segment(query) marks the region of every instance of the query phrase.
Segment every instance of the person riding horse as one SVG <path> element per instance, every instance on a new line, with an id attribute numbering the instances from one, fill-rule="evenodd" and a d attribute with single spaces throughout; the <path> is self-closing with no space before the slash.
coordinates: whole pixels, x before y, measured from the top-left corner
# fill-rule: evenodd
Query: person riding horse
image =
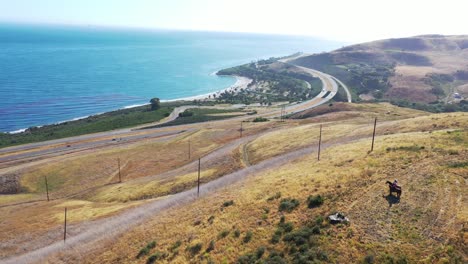
<path id="1" fill-rule="evenodd" d="M 397 197 L 400 198 L 402 191 L 402 190 L 401 186 L 398 185 L 398 181 L 396 178 L 393 183 L 389 181 L 385 182 L 389 185 L 390 196 L 393 192 L 395 192 L 397 193 Z"/>
<path id="2" fill-rule="evenodd" d="M 398 181 L 396 178 L 392 184 L 392 187 L 395 188 L 400 188 L 399 184 L 398 186 Z"/>

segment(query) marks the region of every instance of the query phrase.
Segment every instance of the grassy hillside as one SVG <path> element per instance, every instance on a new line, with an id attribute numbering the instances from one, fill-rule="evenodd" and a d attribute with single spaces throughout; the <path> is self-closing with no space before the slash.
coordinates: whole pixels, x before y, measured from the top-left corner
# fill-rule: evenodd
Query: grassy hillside
<path id="1" fill-rule="evenodd" d="M 92 116 L 78 120 L 65 122 L 58 124 L 35 127 L 28 128 L 25 132 L 14 134 L 0 133 L 0 148 L 16 145 L 43 141 L 63 138 L 87 134 L 112 130 L 122 128 L 130 127 L 142 124 L 158 121 L 168 116 L 175 107 L 171 105 L 166 105 L 155 111 L 150 111 L 150 106 L 144 106 L 133 108 L 119 110 Z"/>
<path id="2" fill-rule="evenodd" d="M 278 168 L 253 175 L 247 180 L 198 200 L 194 204 L 182 205 L 162 213 L 103 248 L 97 249 L 86 258 L 86 262 L 163 263 L 310 263 L 463 263 L 466 259 L 466 231 L 463 227 L 468 218 L 468 212 L 463 194 L 466 190 L 468 133 L 465 129 L 468 125 L 468 116 L 462 113 L 431 115 L 390 106 L 363 106 L 343 112 L 358 112 L 362 114 L 344 122 L 334 123 L 342 117 L 333 113 L 306 119 L 257 138 L 241 149 L 251 165 L 317 142 L 318 126 L 316 121 L 326 117 L 330 121 L 323 127 L 325 148 L 319 162 L 313 152 Z M 403 185 L 403 194 L 400 200 L 390 195 L 384 181 L 396 179 Z M 328 214 L 340 211 L 350 218 L 350 225 L 332 225 L 326 221 Z M 368 119 L 376 113 L 379 117 L 375 152 L 369 153 L 372 128 Z M 302 140 L 287 140 L 293 138 Z"/>
<path id="3" fill-rule="evenodd" d="M 466 60 L 468 59 L 467 36 L 450 36 L 428 35 L 409 38 L 384 40 L 350 46 L 339 49 L 332 52 L 301 57 L 291 62 L 298 65 L 317 69 L 333 75 L 340 79 L 350 87 L 364 100 L 374 99 L 391 101 L 402 106 L 410 107 L 434 112 L 455 111 L 467 111 L 468 107 L 465 100 L 468 96 L 463 86 L 468 82 Z M 454 98 L 455 93 L 461 94 L 461 98 Z"/>
<path id="4" fill-rule="evenodd" d="M 352 141 L 326 149 L 320 162 L 313 153 L 274 170 L 268 170 L 246 181 L 209 196 L 187 206 L 181 206 L 162 215 L 126 234 L 103 252 L 89 256 L 88 263 L 98 259 L 106 264 L 118 261 L 129 263 L 150 263 L 154 260 L 160 263 L 235 263 L 415 263 L 463 263 L 466 259 L 466 231 L 463 226 L 468 216 L 463 194 L 466 190 L 468 133 L 450 125 L 456 122 L 465 127 L 468 123 L 466 115 L 444 115 L 426 116 L 412 121 L 432 120 L 436 124 L 449 127 L 426 132 L 407 132 L 378 137 L 376 151 L 368 153 L 369 139 Z M 401 200 L 389 195 L 384 181 L 398 178 L 404 189 Z M 331 225 L 325 220 L 329 213 L 342 212 L 350 218 L 350 225 Z M 412 122 L 396 122 L 392 126 L 399 126 L 402 131 L 413 130 Z M 267 140 L 260 145 L 267 147 L 272 144 Z M 283 130 L 284 135 L 289 133 L 292 128 Z M 148 247 L 154 241 L 155 247 Z"/>
<path id="5" fill-rule="evenodd" d="M 70 251 L 66 250 L 49 258 L 49 262 L 120 263 L 423 263 L 464 263 L 467 259 L 466 247 L 468 211 L 465 198 L 468 169 L 468 115 L 464 113 L 430 114 L 385 103 L 375 104 L 355 104 L 336 103 L 296 115 L 286 121 L 244 122 L 244 136 L 239 139 L 238 122 L 224 121 L 191 128 L 171 138 L 152 139 L 127 145 L 68 155 L 19 170 L 23 190 L 21 194 L 0 196 L 0 258 L 24 252 L 62 239 L 63 211 L 67 206 L 71 237 L 98 226 L 92 221 L 129 213 L 134 208 L 170 198 L 175 194 L 196 186 L 198 157 L 202 158 L 201 181 L 204 183 L 273 159 L 283 162 L 270 168 L 262 167 L 239 182 L 227 186 L 187 204 L 179 204 L 167 210 L 158 211 L 142 222 L 117 236 Z M 397 178 L 404 189 L 400 200 L 389 194 L 385 181 Z M 350 224 L 331 225 L 326 217 L 333 212 L 341 212 L 350 218 Z M 369 153 L 374 117 L 378 117 L 377 136 L 374 151 Z M 318 162 L 316 149 L 320 124 L 322 124 L 322 158 Z M 48 176 L 52 201 L 45 202 L 44 176 Z M 121 158 L 123 183 L 118 183 L 116 161 Z M 287 156 L 297 150 L 302 155 Z M 187 153 L 190 139 L 191 158 Z"/>

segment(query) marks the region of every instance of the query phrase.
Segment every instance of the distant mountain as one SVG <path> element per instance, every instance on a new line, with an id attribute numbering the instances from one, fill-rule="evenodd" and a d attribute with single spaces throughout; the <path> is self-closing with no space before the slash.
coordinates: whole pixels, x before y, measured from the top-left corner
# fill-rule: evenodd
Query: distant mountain
<path id="1" fill-rule="evenodd" d="M 402 38 L 382 40 L 349 46 L 330 52 L 299 57 L 290 62 L 297 65 L 313 68 L 333 75 L 340 79 L 354 90 L 356 99 L 367 100 L 384 100 L 410 105 L 420 104 L 420 108 L 424 108 L 428 104 L 435 110 L 446 111 L 467 103 L 463 98 L 468 98 L 468 35 L 454 36 L 429 35 L 406 38 Z"/>

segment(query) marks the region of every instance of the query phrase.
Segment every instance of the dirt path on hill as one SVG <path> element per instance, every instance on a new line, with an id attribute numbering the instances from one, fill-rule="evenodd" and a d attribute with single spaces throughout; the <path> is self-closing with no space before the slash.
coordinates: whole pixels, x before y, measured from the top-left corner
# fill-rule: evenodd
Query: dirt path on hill
<path id="1" fill-rule="evenodd" d="M 1 260 L 0 262 L 5 264 L 16 263 L 28 263 L 43 262 L 52 255 L 65 252 L 84 254 L 88 250 L 92 249 L 95 243 L 102 243 L 140 224 L 153 217 L 157 216 L 158 212 L 169 209 L 175 206 L 190 203 L 197 199 L 197 188 L 192 189 L 169 196 L 163 199 L 150 202 L 115 216 L 105 219 L 97 220 L 71 226 L 67 230 L 69 237 L 65 245 L 63 241 L 53 242 L 49 241 L 45 242 L 41 240 L 41 244 L 29 246 L 37 249 L 23 255 Z M 280 155 L 221 177 L 202 185 L 200 189 L 200 196 L 206 196 L 220 189 L 242 180 L 248 177 L 254 177 L 261 172 L 277 168 L 307 155 L 315 154 L 316 150 L 316 146 L 309 146 L 284 154 Z M 213 152 L 209 155 L 215 156 L 222 152 L 231 151 L 237 146 L 250 140 L 254 136 L 244 138 L 232 143 L 224 149 Z M 322 144 L 323 150 L 331 146 L 348 143 L 365 136 L 357 137 L 345 138 Z M 60 229 L 50 231 L 47 237 L 59 237 Z"/>

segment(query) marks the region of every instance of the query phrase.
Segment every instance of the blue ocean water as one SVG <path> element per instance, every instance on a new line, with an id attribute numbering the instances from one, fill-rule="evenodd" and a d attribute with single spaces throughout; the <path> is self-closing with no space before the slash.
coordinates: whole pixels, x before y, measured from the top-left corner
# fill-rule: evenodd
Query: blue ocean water
<path id="1" fill-rule="evenodd" d="M 208 93 L 223 89 L 235 83 L 235 79 L 230 77 L 219 77 L 212 74 L 217 70 L 263 58 L 288 55 L 299 51 L 312 53 L 332 50 L 341 46 L 339 43 L 306 37 L 232 33 L 168 31 L 153 31 L 83 27 L 37 26 L 2 24 L 0 28 L 0 131 L 8 132 L 35 126 L 54 123 L 139 104 L 147 103 L 151 97 L 158 97 L 164 100 L 181 98 Z"/>

